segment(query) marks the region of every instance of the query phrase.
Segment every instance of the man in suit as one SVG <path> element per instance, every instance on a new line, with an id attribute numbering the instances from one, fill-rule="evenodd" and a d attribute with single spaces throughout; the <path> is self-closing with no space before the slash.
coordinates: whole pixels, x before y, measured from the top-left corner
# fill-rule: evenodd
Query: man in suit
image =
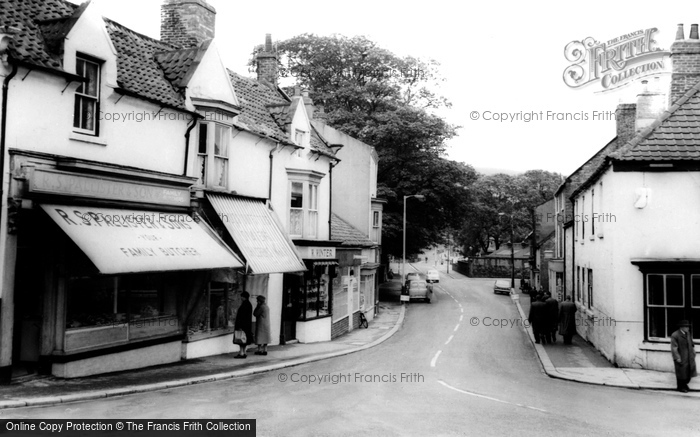
<path id="1" fill-rule="evenodd" d="M 685 319 L 678 323 L 678 329 L 671 336 L 671 349 L 675 370 L 678 390 L 685 393 L 689 391 L 688 384 L 693 376 L 697 376 L 693 339 L 690 328 L 690 323 Z"/>
<path id="2" fill-rule="evenodd" d="M 552 297 L 550 293 L 545 293 L 546 317 L 546 321 L 545 334 L 548 338 L 551 343 L 556 343 L 556 332 L 558 327 L 559 313 L 559 305 L 557 300 Z"/>
<path id="3" fill-rule="evenodd" d="M 536 341 L 535 342 L 539 344 L 542 341 L 545 345 L 547 342 L 548 335 L 546 332 L 547 327 L 546 322 L 547 319 L 546 314 L 547 309 L 546 305 L 542 299 L 538 299 L 533 301 L 530 308 L 528 319 L 532 327 L 534 336 Z"/>
<path id="4" fill-rule="evenodd" d="M 577 309 L 575 304 L 571 301 L 571 297 L 567 296 L 565 301 L 561 305 L 559 316 L 559 333 L 564 337 L 564 344 L 571 345 L 573 336 L 576 333 L 575 316 Z"/>

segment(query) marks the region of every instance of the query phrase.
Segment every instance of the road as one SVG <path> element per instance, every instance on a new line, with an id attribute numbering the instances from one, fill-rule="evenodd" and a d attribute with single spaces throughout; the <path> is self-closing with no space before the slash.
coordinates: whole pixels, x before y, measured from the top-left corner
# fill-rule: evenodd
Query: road
<path id="1" fill-rule="evenodd" d="M 457 274 L 445 275 L 443 269 L 431 303 L 413 302 L 409 304 L 403 328 L 382 345 L 354 354 L 244 378 L 129 396 L 40 408 L 29 408 L 0 411 L 1 418 L 111 418 L 115 419 L 164 418 L 256 418 L 259 436 L 361 436 L 501 436 L 700 435 L 700 422 L 695 414 L 700 406 L 697 399 L 652 392 L 588 385 L 552 379 L 542 373 L 536 354 L 518 321 L 518 313 L 509 296 L 492 294 L 493 280 L 465 278 Z M 506 320 L 508 327 L 495 326 Z"/>

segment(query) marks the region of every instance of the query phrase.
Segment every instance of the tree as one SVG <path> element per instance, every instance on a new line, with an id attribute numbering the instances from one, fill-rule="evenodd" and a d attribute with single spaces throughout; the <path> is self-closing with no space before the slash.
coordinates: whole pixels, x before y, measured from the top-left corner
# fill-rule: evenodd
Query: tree
<path id="1" fill-rule="evenodd" d="M 460 228 L 468 197 L 465 190 L 477 178 L 474 169 L 466 165 L 443 159 L 446 141 L 454 136 L 458 127 L 450 125 L 430 111 L 451 105 L 446 99 L 432 91 L 441 80 L 438 72 L 439 64 L 431 60 L 422 60 L 412 57 L 399 57 L 362 36 L 349 38 L 341 35 L 323 36 L 304 34 L 277 43 L 282 74 L 295 78 L 297 86 L 307 88 L 314 103 L 324 108 L 328 124 L 376 148 L 380 161 L 378 184 L 381 192 L 389 199 L 384 211 L 383 236 L 384 252 L 396 255 L 402 254 L 403 195 L 424 194 L 425 202 L 411 201 L 406 252 L 412 254 L 436 241 L 447 227 Z"/>

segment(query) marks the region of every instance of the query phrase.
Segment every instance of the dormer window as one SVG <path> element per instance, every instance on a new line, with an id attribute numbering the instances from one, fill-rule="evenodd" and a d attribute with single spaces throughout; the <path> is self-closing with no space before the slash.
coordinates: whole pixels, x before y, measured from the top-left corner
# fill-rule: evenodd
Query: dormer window
<path id="1" fill-rule="evenodd" d="M 301 130 L 297 129 L 295 129 L 295 133 L 294 142 L 299 146 L 304 146 L 305 132 Z"/>
<path id="2" fill-rule="evenodd" d="M 228 159 L 229 146 L 231 138 L 231 128 L 217 123 L 200 123 L 199 128 L 198 159 L 197 176 L 199 177 L 198 184 L 211 188 L 227 188 L 228 184 Z"/>
<path id="3" fill-rule="evenodd" d="M 99 92 L 100 88 L 100 66 L 97 62 L 88 59 L 79 55 L 76 60 L 76 74 L 86 79 L 77 89 L 75 94 L 74 115 L 73 125 L 76 132 L 94 135 L 98 135 Z"/>

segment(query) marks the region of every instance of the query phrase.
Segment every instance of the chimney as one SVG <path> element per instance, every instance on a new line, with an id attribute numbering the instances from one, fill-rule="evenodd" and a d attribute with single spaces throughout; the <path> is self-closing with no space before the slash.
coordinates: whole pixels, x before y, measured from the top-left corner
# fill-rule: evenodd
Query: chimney
<path id="1" fill-rule="evenodd" d="M 164 0 L 161 9 L 161 24 L 160 37 L 161 41 L 183 48 L 198 47 L 202 42 L 215 38 L 215 9 L 204 0 Z"/>
<path id="2" fill-rule="evenodd" d="M 616 110 L 616 127 L 618 142 L 618 147 L 620 147 L 632 139 L 636 134 L 635 126 L 636 112 L 636 104 L 623 103 L 625 104 L 619 104 Z"/>
<path id="3" fill-rule="evenodd" d="M 653 82 L 650 85 L 647 80 L 642 80 L 643 90 L 637 95 L 636 116 L 636 132 L 639 132 L 650 125 L 664 113 L 667 103 L 667 99 L 665 94 L 661 92 L 659 84 L 659 78 L 655 77 Z"/>
<path id="4" fill-rule="evenodd" d="M 256 59 L 258 81 L 265 83 L 274 89 L 277 89 L 278 69 L 278 54 L 273 50 L 272 43 L 271 34 L 266 34 L 265 43 L 262 51 L 257 54 Z"/>
<path id="5" fill-rule="evenodd" d="M 672 75 L 669 99 L 669 103 L 672 105 L 692 87 L 700 81 L 700 39 L 698 39 L 698 24 L 692 24 L 689 39 L 684 39 L 684 34 L 683 25 L 679 23 L 675 41 L 671 46 Z"/>
<path id="6" fill-rule="evenodd" d="M 313 100 L 310 98 L 308 90 L 304 90 L 302 93 L 302 96 L 304 104 L 309 120 L 313 120 L 314 118 L 315 107 L 314 106 Z"/>

